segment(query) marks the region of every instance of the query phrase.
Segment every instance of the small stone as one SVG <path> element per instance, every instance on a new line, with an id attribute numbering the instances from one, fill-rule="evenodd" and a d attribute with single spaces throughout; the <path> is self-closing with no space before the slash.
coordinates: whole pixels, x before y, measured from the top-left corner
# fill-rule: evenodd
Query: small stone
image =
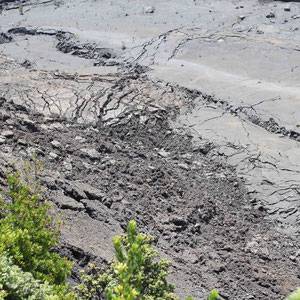
<path id="1" fill-rule="evenodd" d="M 223 246 L 225 247 L 222 248 L 222 250 L 229 252 L 235 251 L 234 250 L 234 249 L 231 245 L 227 244 Z"/>
<path id="2" fill-rule="evenodd" d="M 92 170 L 93 168 L 93 166 L 92 165 L 87 163 L 83 161 L 84 162 L 82 162 L 84 167 L 88 170 Z"/>
<path id="3" fill-rule="evenodd" d="M 100 154 L 96 149 L 92 149 L 84 148 L 79 150 L 84 153 L 84 154 L 92 159 L 98 159 L 100 158 Z"/>
<path id="4" fill-rule="evenodd" d="M 40 125 L 40 128 L 43 130 L 49 130 L 50 128 L 50 127 L 44 124 Z"/>
<path id="5" fill-rule="evenodd" d="M 21 64 L 22 66 L 26 68 L 30 68 L 31 66 L 31 62 L 29 60 L 25 59 Z"/>
<path id="6" fill-rule="evenodd" d="M 76 182 L 75 184 L 77 188 L 83 192 L 87 195 L 88 199 L 93 200 L 101 200 L 105 197 L 105 193 L 104 193 L 96 188 L 88 184 L 79 182 Z"/>
<path id="7" fill-rule="evenodd" d="M 0 136 L 0 144 L 6 143 L 4 142 L 6 141 L 5 138 Z"/>
<path id="8" fill-rule="evenodd" d="M 145 10 L 145 13 L 149 14 L 152 13 L 150 14 L 154 13 L 155 9 L 153 6 L 149 6 L 151 7 L 147 7 Z"/>
<path id="9" fill-rule="evenodd" d="M 71 163 L 68 161 L 64 161 L 63 164 L 64 168 L 68 171 L 72 171 L 72 167 L 73 168 Z"/>
<path id="10" fill-rule="evenodd" d="M 12 138 L 14 136 L 14 132 L 10 130 L 6 130 L 2 132 L 1 135 L 7 138 Z"/>
<path id="11" fill-rule="evenodd" d="M 60 131 L 65 127 L 61 124 L 59 123 L 54 123 L 49 126 L 47 127 L 50 129 L 54 129 Z"/>
<path id="12" fill-rule="evenodd" d="M 58 156 L 56 153 L 52 152 L 51 153 L 50 151 L 49 156 L 51 160 L 55 160 L 59 157 Z"/>
<path id="13" fill-rule="evenodd" d="M 238 23 L 245 19 L 245 16 L 242 15 L 237 17 L 237 21 Z"/>
<path id="14" fill-rule="evenodd" d="M 61 149 L 62 148 L 62 144 L 58 141 L 57 140 L 53 140 L 51 143 L 51 144 L 54 148 Z"/>
<path id="15" fill-rule="evenodd" d="M 125 199 L 122 199 L 121 202 L 123 205 L 128 205 L 131 203 Z"/>
<path id="16" fill-rule="evenodd" d="M 170 154 L 170 153 L 166 151 L 162 148 L 158 153 L 161 157 L 167 158 Z"/>
<path id="17" fill-rule="evenodd" d="M 291 9 L 289 5 L 288 5 L 284 7 L 284 11 L 288 11 L 287 12 L 291 11 Z"/>
<path id="18" fill-rule="evenodd" d="M 248 242 L 246 246 L 246 250 L 251 249 L 258 247 L 258 245 L 257 241 L 252 241 Z"/>
<path id="19" fill-rule="evenodd" d="M 289 257 L 291 261 L 296 262 L 297 261 L 296 256 L 291 256 Z"/>
<path id="20" fill-rule="evenodd" d="M 203 142 L 198 145 L 194 146 L 193 151 L 195 152 L 199 152 L 205 155 L 206 155 L 212 150 L 213 146 L 212 147 L 211 143 L 207 142 Z"/>
<path id="21" fill-rule="evenodd" d="M 222 272 L 226 270 L 224 269 L 226 269 L 224 265 L 220 263 L 214 263 L 212 270 L 217 273 L 221 273 Z"/>
<path id="22" fill-rule="evenodd" d="M 27 148 L 27 152 L 30 156 L 31 155 L 34 153 L 44 156 L 45 154 L 43 150 L 39 148 L 33 147 L 29 147 Z"/>
<path id="23" fill-rule="evenodd" d="M 178 167 L 179 167 L 185 170 L 189 170 L 189 168 L 187 164 L 183 163 L 179 164 L 178 163 Z"/>
<path id="24" fill-rule="evenodd" d="M 183 217 L 179 216 L 172 216 L 174 217 L 170 218 L 170 222 L 177 226 L 184 227 L 188 224 L 187 223 L 185 219 Z"/>
<path id="25" fill-rule="evenodd" d="M 87 197 L 87 196 L 83 190 L 78 186 L 77 187 L 77 182 L 73 181 L 67 184 L 64 189 L 67 194 L 68 195 L 73 198 L 77 200 L 86 199 Z"/>
<path id="26" fill-rule="evenodd" d="M 199 259 L 198 259 L 197 255 L 193 254 L 195 253 L 191 253 L 187 250 L 183 250 L 185 251 L 182 254 L 182 258 L 185 262 L 194 264 L 198 263 Z"/>
<path id="27" fill-rule="evenodd" d="M 11 118 L 7 119 L 5 123 L 10 126 L 14 126 L 15 124 L 15 120 Z"/>
<path id="28" fill-rule="evenodd" d="M 262 253 L 265 257 L 269 257 L 269 250 L 265 247 L 261 249 L 261 255 Z"/>
<path id="29" fill-rule="evenodd" d="M 10 114 L 3 109 L 1 109 L 0 112 L 0 120 L 1 118 L 4 122 L 5 121 L 10 118 Z"/>
<path id="30" fill-rule="evenodd" d="M 26 118 L 24 119 L 23 119 L 21 123 L 26 126 L 29 130 L 33 131 L 37 131 L 37 127 L 34 121 L 29 119 L 30 118 Z"/>
<path id="31" fill-rule="evenodd" d="M 275 14 L 272 12 L 271 12 L 267 14 L 266 17 L 267 18 L 275 18 Z"/>
<path id="32" fill-rule="evenodd" d="M 25 146 L 29 144 L 25 141 L 27 140 L 22 139 L 18 139 L 18 144 Z"/>
<path id="33" fill-rule="evenodd" d="M 202 167 L 202 162 L 200 161 L 193 161 L 193 164 L 197 166 L 198 167 Z"/>
<path id="34" fill-rule="evenodd" d="M 86 139 L 80 136 L 76 136 L 75 139 L 77 141 L 81 142 L 82 143 L 86 141 Z"/>
<path id="35" fill-rule="evenodd" d="M 192 154 L 188 153 L 187 154 L 183 154 L 181 157 L 185 159 L 190 160 L 192 158 Z"/>

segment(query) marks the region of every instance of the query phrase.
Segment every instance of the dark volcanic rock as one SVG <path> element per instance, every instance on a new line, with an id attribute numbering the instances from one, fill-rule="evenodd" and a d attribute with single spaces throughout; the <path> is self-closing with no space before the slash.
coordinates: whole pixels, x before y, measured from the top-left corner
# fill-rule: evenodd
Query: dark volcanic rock
<path id="1" fill-rule="evenodd" d="M 11 42 L 12 41 L 12 37 L 4 33 L 0 33 L 0 44 L 7 43 Z"/>
<path id="2" fill-rule="evenodd" d="M 199 299 L 204 298 L 203 289 L 210 290 L 212 281 L 225 297 L 228 290 L 236 298 L 246 299 L 246 294 L 235 283 L 242 279 L 247 286 L 247 295 L 251 294 L 256 299 L 266 293 L 271 294 L 274 299 L 282 298 L 287 292 L 283 284 L 291 281 L 291 286 L 297 286 L 300 282 L 294 275 L 294 260 L 289 258 L 296 255 L 293 246 L 294 240 L 278 234 L 264 219 L 264 214 L 249 206 L 250 201 L 242 181 L 234 176 L 234 170 L 204 156 L 201 149 L 197 151 L 189 138 L 172 132 L 168 124 L 168 119 L 173 111 L 159 110 L 147 114 L 149 120 L 141 125 L 139 117 L 128 116 L 125 122 L 110 126 L 105 125 L 95 130 L 88 130 L 85 126 L 55 118 L 65 129 L 59 131 L 47 128 L 40 131 L 24 131 L 20 128 L 15 130 L 14 135 L 23 137 L 27 142 L 11 139 L 5 144 L 12 149 L 14 157 L 23 157 L 23 150 L 27 143 L 32 148 L 41 148 L 45 157 L 55 149 L 59 155 L 54 161 L 46 159 L 46 175 L 42 181 L 48 189 L 47 195 L 63 212 L 66 224 L 62 231 L 63 240 L 58 253 L 67 256 L 76 262 L 70 281 L 73 284 L 79 280 L 79 270 L 93 260 L 104 267 L 111 256 L 107 254 L 107 248 L 112 246 L 111 237 L 125 230 L 129 220 L 135 219 L 140 230 L 156 237 L 156 246 L 162 254 L 174 263 L 174 271 L 171 280 L 179 286 L 183 277 L 193 285 L 188 292 Z M 99 152 L 99 158 L 92 160 L 71 149 L 81 149 L 88 144 Z M 37 127 L 49 123 L 44 117 L 28 110 L 28 118 L 34 120 Z M 1 108 L 8 114 L 17 112 L 17 108 L 12 103 L 4 102 Z M 71 165 L 69 176 L 71 180 L 66 180 L 63 175 L 64 161 L 68 161 Z M 9 130 L 5 122 L 0 118 L 0 125 L 5 131 Z M 183 164 L 190 166 L 193 161 L 193 168 L 180 168 Z M 10 158 L 2 152 L 0 160 Z"/>

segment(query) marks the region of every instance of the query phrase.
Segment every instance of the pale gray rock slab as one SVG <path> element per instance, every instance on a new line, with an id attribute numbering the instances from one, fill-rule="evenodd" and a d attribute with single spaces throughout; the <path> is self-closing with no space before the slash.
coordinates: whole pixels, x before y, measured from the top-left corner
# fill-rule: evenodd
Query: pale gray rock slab
<path id="1" fill-rule="evenodd" d="M 69 209 L 77 211 L 81 211 L 84 210 L 84 205 L 81 203 L 72 198 L 59 193 L 57 193 L 52 197 L 54 202 L 62 209 Z"/>

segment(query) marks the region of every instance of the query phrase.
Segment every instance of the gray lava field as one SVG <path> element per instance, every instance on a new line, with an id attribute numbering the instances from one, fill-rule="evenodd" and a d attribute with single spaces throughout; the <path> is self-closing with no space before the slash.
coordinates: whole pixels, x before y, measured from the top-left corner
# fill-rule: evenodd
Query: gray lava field
<path id="1" fill-rule="evenodd" d="M 169 281 L 176 285 L 176 292 L 181 299 L 189 295 L 203 300 L 211 289 L 218 288 L 222 299 L 282 299 L 300 284 L 300 66 L 300 1 L 216 0 L 34 0 L 23 1 L 23 15 L 19 9 L 19 1 L 0 0 L 0 185 L 4 187 L 6 169 L 29 159 L 34 151 L 44 160 L 45 170 L 41 178 L 45 193 L 65 219 L 59 252 L 76 262 L 69 280 L 71 284 L 78 283 L 80 270 L 93 261 L 104 267 L 113 256 L 112 238 L 125 230 L 129 220 L 135 220 L 140 231 L 155 236 L 155 246 L 161 255 L 174 263 Z"/>

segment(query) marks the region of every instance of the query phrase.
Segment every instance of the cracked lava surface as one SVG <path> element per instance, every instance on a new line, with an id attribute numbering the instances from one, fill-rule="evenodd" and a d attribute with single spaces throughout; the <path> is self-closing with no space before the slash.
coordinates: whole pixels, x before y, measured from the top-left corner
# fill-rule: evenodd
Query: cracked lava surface
<path id="1" fill-rule="evenodd" d="M 62 231 L 62 242 L 59 251 L 76 262 L 70 282 L 78 282 L 78 271 L 94 260 L 103 266 L 113 257 L 112 237 L 123 232 L 129 219 L 135 219 L 141 231 L 154 235 L 159 253 L 173 262 L 173 274 L 169 280 L 176 284 L 179 297 L 190 295 L 203 300 L 211 288 L 218 288 L 223 299 L 282 299 L 299 284 L 300 164 L 299 160 L 300 124 L 300 3 L 275 1 L 179 1 L 134 1 L 51 0 L 47 1 L 24 1 L 24 15 L 19 15 L 17 1 L 0 1 L 0 178 L 5 176 L 5 169 L 15 161 L 27 159 L 34 150 L 45 160 L 46 169 L 42 179 L 48 197 L 66 217 L 66 225 Z"/>

